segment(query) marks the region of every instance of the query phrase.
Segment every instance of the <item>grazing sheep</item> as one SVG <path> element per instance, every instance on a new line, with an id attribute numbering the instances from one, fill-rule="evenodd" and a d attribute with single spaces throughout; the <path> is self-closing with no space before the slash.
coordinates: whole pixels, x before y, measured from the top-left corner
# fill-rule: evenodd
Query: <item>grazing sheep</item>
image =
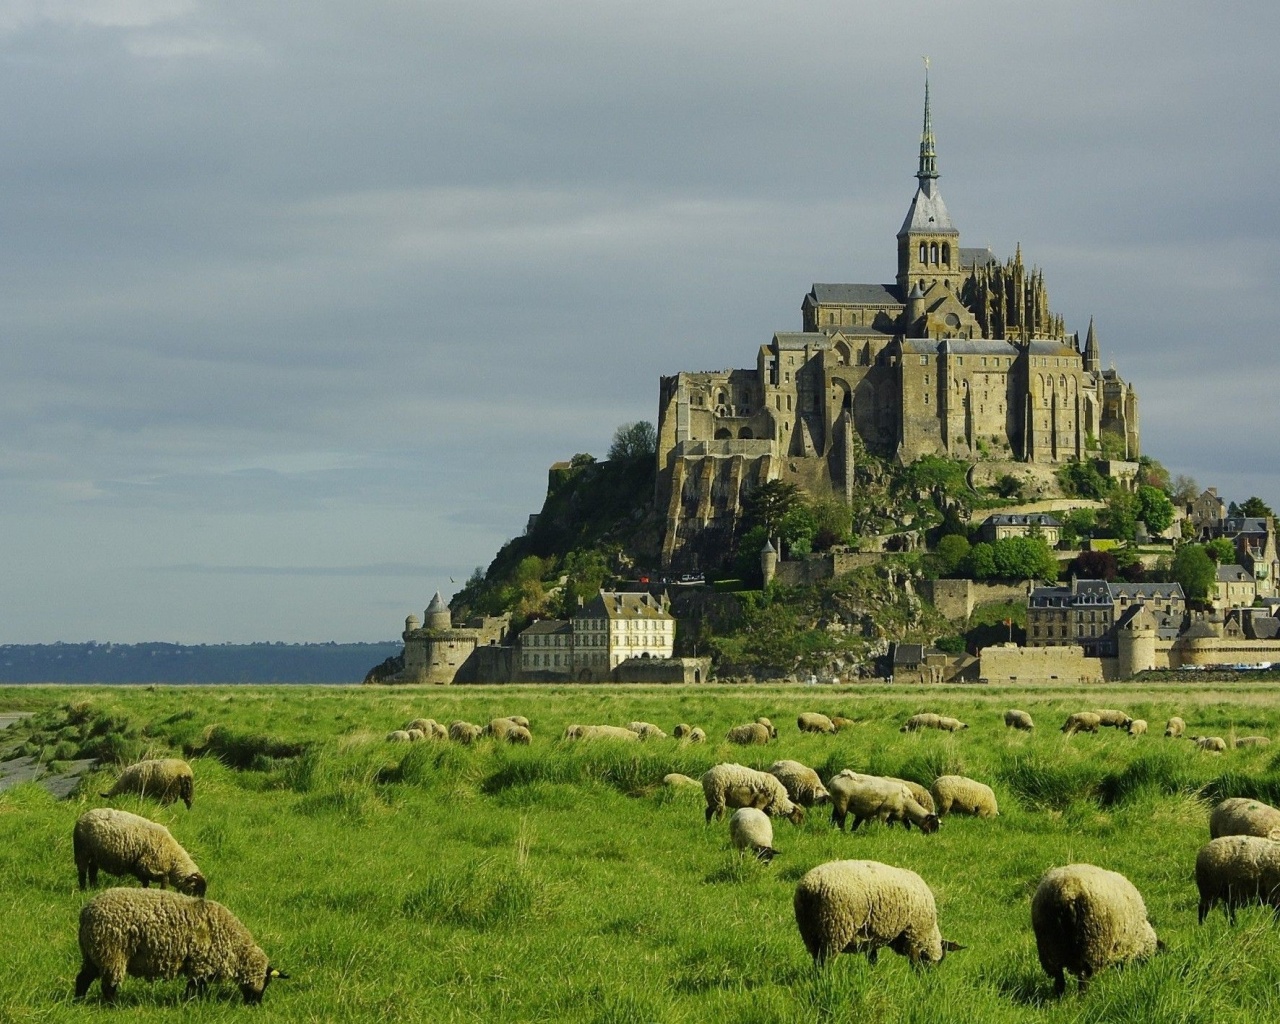
<path id="1" fill-rule="evenodd" d="M 736 809 L 730 819 L 730 837 L 735 848 L 739 850 L 750 850 L 761 860 L 767 863 L 778 853 L 772 846 L 773 834 L 771 820 L 763 811 L 748 807 Z"/>
<path id="2" fill-rule="evenodd" d="M 448 739 L 448 733 L 446 728 L 435 720 L 428 718 L 417 718 L 403 726 L 405 731 L 419 730 L 429 739 Z"/>
<path id="3" fill-rule="evenodd" d="M 1209 821 L 1210 837 L 1215 838 L 1236 835 L 1246 835 L 1280 841 L 1280 810 L 1262 802 L 1247 798 L 1235 797 L 1222 800 L 1211 811 Z"/>
<path id="4" fill-rule="evenodd" d="M 1222 737 L 1194 736 L 1190 739 L 1202 750 L 1213 753 L 1224 753 L 1228 747 Z"/>
<path id="5" fill-rule="evenodd" d="M 465 745 L 471 745 L 482 736 L 483 730 L 480 726 L 461 720 L 455 720 L 448 726 L 448 733 L 450 740 Z"/>
<path id="6" fill-rule="evenodd" d="M 667 734 L 656 725 L 646 722 L 636 721 L 628 724 L 626 728 L 635 733 L 643 740 L 656 739 L 667 739 Z"/>
<path id="7" fill-rule="evenodd" d="M 938 927 L 935 899 L 930 889 L 915 872 L 873 861 L 848 860 L 827 862 L 807 872 L 798 883 L 793 903 L 797 926 L 807 949 L 818 967 L 836 954 L 865 952 L 870 963 L 875 964 L 879 947 L 886 946 L 916 964 L 941 962 L 946 952 L 964 948 L 941 937 Z"/>
<path id="8" fill-rule="evenodd" d="M 740 745 L 765 745 L 769 742 L 770 736 L 768 728 L 757 722 L 733 726 L 726 735 L 727 741 Z"/>
<path id="9" fill-rule="evenodd" d="M 1034 729 L 1034 723 L 1032 717 L 1025 711 L 1013 709 L 1014 710 L 1007 710 L 1004 714 L 1004 722 L 1005 726 L 1020 730 L 1029 731 Z"/>
<path id="10" fill-rule="evenodd" d="M 1041 966 L 1054 980 L 1055 991 L 1060 994 L 1065 990 L 1065 970 L 1077 975 L 1081 991 L 1097 971 L 1113 965 L 1145 959 L 1158 949 L 1158 939 L 1148 920 L 1145 905 L 1138 890 L 1123 875 L 1088 864 L 1073 864 L 1051 869 L 1042 876 L 1032 900 L 1031 915 Z"/>
<path id="11" fill-rule="evenodd" d="M 132 813 L 110 808 L 98 808 L 86 812 L 77 819 L 73 829 L 73 849 L 80 889 L 85 890 L 87 884 L 96 887 L 99 869 L 114 875 L 133 875 L 147 888 L 154 880 L 163 888 L 168 884 L 187 895 L 202 896 L 206 893 L 206 880 L 192 859 L 164 826 Z"/>
<path id="12" fill-rule="evenodd" d="M 953 732 L 969 728 L 969 725 L 955 718 L 946 716 L 940 716 L 938 721 L 937 728 L 941 730 Z"/>
<path id="13" fill-rule="evenodd" d="M 914 799 L 908 787 L 899 781 L 845 771 L 831 778 L 829 785 L 832 808 L 832 823 L 842 831 L 847 815 L 851 812 L 855 818 L 850 830 L 855 832 L 862 822 L 874 818 L 888 825 L 900 820 L 908 828 L 915 823 L 925 835 L 936 832 L 939 826 L 938 818 Z"/>
<path id="14" fill-rule="evenodd" d="M 708 770 L 700 779 L 706 801 L 705 821 L 710 822 L 712 817 L 721 818 L 725 808 L 754 807 L 771 816 L 785 816 L 798 825 L 804 820 L 804 809 L 791 800 L 784 786 L 772 775 L 732 763 L 721 763 Z"/>
<path id="15" fill-rule="evenodd" d="M 771 739 L 775 739 L 779 736 L 776 728 L 773 724 L 770 719 L 762 716 L 756 719 L 756 723 L 764 726 L 767 730 Z"/>
<path id="16" fill-rule="evenodd" d="M 767 771 L 782 783 L 792 801 L 805 807 L 809 807 L 829 801 L 829 793 L 814 770 L 794 760 L 778 760 L 771 765 Z"/>
<path id="17" fill-rule="evenodd" d="M 1165 737 L 1179 738 L 1184 734 L 1186 726 L 1184 720 L 1180 717 L 1175 716 L 1168 719 L 1165 732 Z"/>
<path id="18" fill-rule="evenodd" d="M 694 727 L 689 734 L 688 739 L 689 743 L 705 743 L 707 739 L 705 731 L 700 727 Z"/>
<path id="19" fill-rule="evenodd" d="M 409 730 L 395 730 L 388 733 L 385 739 L 388 742 L 411 742 L 413 738 Z"/>
<path id="20" fill-rule="evenodd" d="M 625 728 L 608 725 L 585 725 L 575 724 L 567 726 L 562 737 L 567 740 L 615 739 L 630 742 L 638 742 L 640 738 L 635 732 Z"/>
<path id="21" fill-rule="evenodd" d="M 700 782 L 696 779 L 684 774 L 675 772 L 666 774 L 663 778 L 663 784 L 669 787 L 675 787 L 700 786 Z"/>
<path id="22" fill-rule="evenodd" d="M 507 716 L 503 716 L 516 725 L 526 729 L 530 729 L 530 722 L 528 718 L 520 715 L 511 715 Z"/>
<path id="23" fill-rule="evenodd" d="M 1127 729 L 1132 720 L 1128 715 L 1121 711 L 1113 709 L 1099 709 L 1094 712 L 1099 718 L 1099 724 L 1103 726 L 1112 727 L 1122 729 Z"/>
<path id="24" fill-rule="evenodd" d="M 423 731 L 419 729 L 410 729 L 405 731 L 408 737 L 411 742 L 417 742 L 425 739 L 427 734 Z"/>
<path id="25" fill-rule="evenodd" d="M 942 716 L 932 713 L 921 713 L 912 716 L 901 726 L 900 732 L 916 731 L 928 728 L 937 729 Z"/>
<path id="26" fill-rule="evenodd" d="M 1069 736 L 1079 732 L 1097 733 L 1101 723 L 1100 716 L 1092 712 L 1080 712 L 1069 715 L 1060 730 Z"/>
<path id="27" fill-rule="evenodd" d="M 482 735 L 502 741 L 506 741 L 511 731 L 519 727 L 507 717 L 492 718 L 482 729 Z"/>
<path id="28" fill-rule="evenodd" d="M 687 739 L 693 728 L 686 723 L 679 723 L 674 727 L 672 735 L 678 740 Z"/>
<path id="29" fill-rule="evenodd" d="M 919 783 L 894 777 L 884 777 L 891 781 L 906 786 L 912 797 L 930 813 L 934 813 L 936 809 L 932 795 L 928 789 Z"/>
<path id="30" fill-rule="evenodd" d="M 126 767 L 117 778 L 110 790 L 99 795 L 109 797 L 127 793 L 135 793 L 142 796 L 153 796 L 166 806 L 180 798 L 190 810 L 193 800 L 194 779 L 191 768 L 185 761 L 175 758 L 142 760 Z"/>
<path id="31" fill-rule="evenodd" d="M 1131 737 L 1135 737 L 1146 734 L 1148 729 L 1148 724 L 1145 720 L 1139 719 L 1132 719 L 1128 727 L 1127 732 Z"/>
<path id="32" fill-rule="evenodd" d="M 1199 851 L 1196 860 L 1195 875 L 1200 896 L 1198 920 L 1202 924 L 1210 910 L 1221 902 L 1230 922 L 1234 925 L 1237 908 L 1244 904 L 1257 903 L 1270 906 L 1280 913 L 1280 844 L 1274 840 L 1253 835 L 1229 835 L 1214 839 Z"/>
<path id="33" fill-rule="evenodd" d="M 857 723 L 853 720 L 845 717 L 837 716 L 832 716 L 831 720 L 837 731 L 842 731 L 853 726 Z"/>
<path id="34" fill-rule="evenodd" d="M 837 731 L 834 721 L 822 713 L 801 713 L 797 718 L 797 726 L 800 732 L 832 734 Z"/>
<path id="35" fill-rule="evenodd" d="M 990 787 L 974 780 L 955 775 L 940 776 L 932 785 L 931 791 L 939 816 L 954 813 L 970 815 L 986 818 L 999 815 L 995 794 Z"/>
<path id="36" fill-rule="evenodd" d="M 1271 740 L 1265 736 L 1248 736 L 1235 738 L 1235 748 L 1257 747 L 1270 745 Z"/>
<path id="37" fill-rule="evenodd" d="M 508 743 L 520 745 L 530 745 L 532 738 L 530 730 L 524 726 L 514 725 L 512 729 L 508 732 L 506 738 Z"/>
<path id="38" fill-rule="evenodd" d="M 270 980 L 287 976 L 274 969 L 243 924 L 220 903 L 161 890 L 118 888 L 103 891 L 82 908 L 79 921 L 79 941 L 83 963 L 75 982 L 75 998 L 83 998 L 93 981 L 101 977 L 102 998 L 107 1004 L 114 1001 L 116 990 L 126 975 L 150 980 L 175 978 L 180 975 L 188 977 L 188 996 L 201 992 L 209 982 L 232 981 L 239 984 L 245 1003 L 258 1004 Z"/>

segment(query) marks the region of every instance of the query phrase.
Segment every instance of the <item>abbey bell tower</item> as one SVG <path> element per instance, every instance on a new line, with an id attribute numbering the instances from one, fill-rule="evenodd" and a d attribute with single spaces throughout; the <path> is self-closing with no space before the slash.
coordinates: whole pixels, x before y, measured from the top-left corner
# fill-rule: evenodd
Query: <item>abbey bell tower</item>
<path id="1" fill-rule="evenodd" d="M 924 117 L 917 176 L 919 185 L 898 236 L 898 262 L 897 283 L 902 297 L 906 298 L 917 284 L 926 295 L 936 283 L 957 294 L 963 277 L 960 255 L 959 232 L 953 226 L 937 185 L 938 174 L 935 141 L 931 124 L 928 64 L 926 57 Z"/>

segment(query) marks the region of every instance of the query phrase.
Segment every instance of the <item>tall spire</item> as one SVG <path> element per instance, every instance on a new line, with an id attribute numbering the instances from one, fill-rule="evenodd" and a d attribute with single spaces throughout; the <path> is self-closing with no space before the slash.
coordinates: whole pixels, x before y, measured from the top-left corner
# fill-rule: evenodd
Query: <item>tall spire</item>
<path id="1" fill-rule="evenodd" d="M 928 79 L 929 57 L 924 58 L 925 70 L 925 94 L 923 127 L 920 147 L 919 164 L 917 175 L 922 190 L 928 195 L 932 195 L 934 181 L 938 176 L 935 142 L 931 122 L 929 77 Z"/>
<path id="2" fill-rule="evenodd" d="M 1100 371 L 1100 354 L 1095 332 L 1093 318 L 1091 317 L 1087 334 L 1086 343 L 1083 360 L 1083 369 L 1096 373 Z"/>

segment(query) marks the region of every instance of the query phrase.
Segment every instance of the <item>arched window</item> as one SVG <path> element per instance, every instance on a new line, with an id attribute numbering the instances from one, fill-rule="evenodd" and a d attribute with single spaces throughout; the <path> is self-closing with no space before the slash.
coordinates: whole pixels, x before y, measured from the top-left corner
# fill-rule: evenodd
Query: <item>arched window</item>
<path id="1" fill-rule="evenodd" d="M 718 440 L 725 439 L 731 439 L 733 435 L 729 429 L 725 428 L 721 428 L 716 430 L 714 438 Z"/>
<path id="2" fill-rule="evenodd" d="M 787 411 L 792 411 L 792 396 L 788 394 L 786 397 L 786 403 Z"/>
<path id="3" fill-rule="evenodd" d="M 753 439 L 753 434 L 750 428 L 745 427 L 740 430 L 738 435 L 739 439 Z"/>
<path id="4" fill-rule="evenodd" d="M 942 247 L 942 263 L 949 267 L 950 263 L 950 251 L 949 244 L 944 243 Z"/>
<path id="5" fill-rule="evenodd" d="M 927 262 L 927 255 L 926 244 L 922 242 L 919 247 L 919 262 L 923 264 Z"/>
<path id="6" fill-rule="evenodd" d="M 930 246 L 930 264 L 937 264 L 939 260 L 938 248 L 937 243 L 932 243 Z"/>

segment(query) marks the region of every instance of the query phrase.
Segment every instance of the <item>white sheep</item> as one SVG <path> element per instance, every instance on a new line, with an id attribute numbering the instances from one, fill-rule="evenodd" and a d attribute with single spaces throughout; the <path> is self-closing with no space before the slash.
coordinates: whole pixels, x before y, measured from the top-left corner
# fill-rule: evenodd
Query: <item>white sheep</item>
<path id="1" fill-rule="evenodd" d="M 928 812 L 934 813 L 936 809 L 932 794 L 927 788 L 916 782 L 893 777 L 884 777 L 891 781 L 906 786 L 911 796 Z"/>
<path id="2" fill-rule="evenodd" d="M 1227 750 L 1227 746 L 1225 742 L 1221 737 L 1199 736 L 1194 736 L 1190 738 L 1201 750 L 1213 753 L 1222 753 Z"/>
<path id="3" fill-rule="evenodd" d="M 640 721 L 633 721 L 626 726 L 627 729 L 637 734 L 642 740 L 657 739 L 667 739 L 667 734 L 659 727 L 651 723 Z"/>
<path id="4" fill-rule="evenodd" d="M 761 716 L 756 719 L 756 723 L 765 727 L 768 731 L 771 739 L 776 739 L 778 735 L 777 730 L 769 718 Z"/>
<path id="5" fill-rule="evenodd" d="M 1271 741 L 1268 737 L 1259 735 L 1236 737 L 1234 745 L 1237 749 L 1242 748 L 1269 746 Z"/>
<path id="6" fill-rule="evenodd" d="M 693 743 L 705 743 L 707 739 L 705 731 L 700 727 L 694 727 L 690 732 L 688 736 L 688 742 Z"/>
<path id="7" fill-rule="evenodd" d="M 1131 720 L 1127 730 L 1129 736 L 1134 737 L 1146 734 L 1148 730 L 1148 724 L 1146 720 L 1140 719 Z"/>
<path id="8" fill-rule="evenodd" d="M 118 987 L 127 975 L 152 980 L 186 976 L 188 995 L 199 994 L 209 982 L 237 982 L 247 1004 L 259 1003 L 270 980 L 288 976 L 273 968 L 244 925 L 220 903 L 163 890 L 116 888 L 100 893 L 80 910 L 79 941 L 83 963 L 75 982 L 75 998 L 83 998 L 93 981 L 101 977 L 102 998 L 105 1003 L 113 1003 Z"/>
<path id="9" fill-rule="evenodd" d="M 693 728 L 686 723 L 679 723 L 674 727 L 672 735 L 678 740 L 683 740 L 688 738 Z"/>
<path id="10" fill-rule="evenodd" d="M 937 727 L 940 730 L 953 732 L 969 728 L 968 724 L 956 718 L 947 716 L 939 716 Z"/>
<path id="11" fill-rule="evenodd" d="M 393 730 L 386 735 L 385 742 L 403 742 L 407 743 L 413 741 L 413 736 L 409 730 Z"/>
<path id="12" fill-rule="evenodd" d="M 1124 712 L 1113 709 L 1097 709 L 1094 713 L 1099 717 L 1099 725 L 1121 729 L 1127 729 L 1132 719 Z"/>
<path id="13" fill-rule="evenodd" d="M 482 734 L 506 743 L 527 745 L 531 743 L 531 734 L 528 728 L 517 723 L 511 718 L 506 717 L 493 719 L 482 729 Z"/>
<path id="14" fill-rule="evenodd" d="M 590 725 L 586 726 L 577 725 L 566 728 L 565 739 L 591 740 L 602 739 L 620 740 L 626 742 L 638 742 L 640 738 L 637 733 L 625 728 L 607 725 Z"/>
<path id="15" fill-rule="evenodd" d="M 1199 851 L 1196 858 L 1195 875 L 1200 898 L 1197 920 L 1202 924 L 1210 910 L 1221 901 L 1230 922 L 1234 925 L 1237 907 L 1249 903 L 1268 905 L 1280 913 L 1280 842 L 1252 835 L 1229 835 L 1214 839 Z"/>
<path id="16" fill-rule="evenodd" d="M 1060 994 L 1065 990 L 1065 970 L 1077 975 L 1082 991 L 1096 972 L 1113 965 L 1144 959 L 1157 951 L 1158 939 L 1148 920 L 1145 905 L 1138 890 L 1123 875 L 1088 864 L 1073 864 L 1048 870 L 1042 877 L 1032 898 L 1031 915 L 1041 965 L 1054 981 L 1055 991 Z"/>
<path id="17" fill-rule="evenodd" d="M 900 732 L 916 731 L 928 728 L 934 729 L 939 728 L 940 716 L 934 713 L 920 713 L 909 717 L 901 727 Z"/>
<path id="18" fill-rule="evenodd" d="M 803 942 L 818 967 L 840 952 L 866 953 L 869 962 L 875 964 L 879 948 L 886 946 L 915 963 L 939 963 L 947 952 L 964 948 L 941 937 L 938 927 L 935 898 L 926 883 L 915 872 L 874 861 L 845 860 L 825 863 L 809 871 L 798 882 L 793 903 L 796 920 Z"/>
<path id="19" fill-rule="evenodd" d="M 791 800 L 784 786 L 772 775 L 739 764 L 723 763 L 714 766 L 701 776 L 700 780 L 706 801 L 706 821 L 722 817 L 725 808 L 753 807 L 773 816 L 789 817 L 795 824 L 800 824 L 804 817 L 804 809 Z"/>
<path id="20" fill-rule="evenodd" d="M 1097 733 L 1101 723 L 1100 716 L 1093 712 L 1079 712 L 1069 715 L 1061 728 L 1062 732 L 1069 736 L 1079 732 Z"/>
<path id="21" fill-rule="evenodd" d="M 1028 712 L 1022 710 L 1012 709 L 1004 712 L 1004 726 L 1026 731 L 1034 730 L 1034 721 Z"/>
<path id="22" fill-rule="evenodd" d="M 827 716 L 820 713 L 807 712 L 800 714 L 797 718 L 797 727 L 801 732 L 831 734 L 837 731 L 834 722 Z"/>
<path id="23" fill-rule="evenodd" d="M 701 787 L 700 781 L 684 774 L 673 772 L 664 776 L 662 781 L 664 785 L 672 788 L 689 787 Z"/>
<path id="24" fill-rule="evenodd" d="M 810 807 L 829 801 L 829 795 L 816 771 L 797 761 L 791 760 L 778 760 L 771 765 L 767 771 L 783 784 L 793 802 L 805 807 Z"/>
<path id="25" fill-rule="evenodd" d="M 133 875 L 147 888 L 154 880 L 163 888 L 167 884 L 188 895 L 203 896 L 206 891 L 206 879 L 188 854 L 163 825 L 129 812 L 110 808 L 98 808 L 87 811 L 78 818 L 73 829 L 73 849 L 80 889 L 85 890 L 87 884 L 96 887 L 99 869 L 114 875 Z"/>
<path id="26" fill-rule="evenodd" d="M 778 853 L 773 847 L 773 832 L 770 817 L 756 808 L 744 807 L 736 810 L 730 818 L 730 834 L 732 843 L 737 850 L 750 850 L 761 860 L 767 863 Z"/>
<path id="27" fill-rule="evenodd" d="M 985 818 L 999 816 L 996 796 L 990 787 L 974 780 L 955 775 L 948 775 L 937 778 L 930 789 L 939 817 L 951 813 L 971 815 Z"/>
<path id="28" fill-rule="evenodd" d="M 402 727 L 406 731 L 420 730 L 426 739 L 448 739 L 448 729 L 432 718 L 416 718 Z"/>
<path id="29" fill-rule="evenodd" d="M 846 717 L 838 716 L 832 716 L 831 720 L 837 731 L 842 731 L 856 725 L 855 721 Z"/>
<path id="30" fill-rule="evenodd" d="M 503 716 L 516 725 L 526 729 L 530 729 L 530 722 L 527 717 L 519 715 L 510 715 L 506 716 Z"/>
<path id="31" fill-rule="evenodd" d="M 461 720 L 455 720 L 448 726 L 448 733 L 450 740 L 465 745 L 472 745 L 483 733 L 483 729 L 478 725 Z"/>
<path id="32" fill-rule="evenodd" d="M 1222 800 L 1211 811 L 1209 821 L 1210 837 L 1215 838 L 1234 835 L 1248 835 L 1280 841 L 1280 810 L 1260 801 L 1247 798 L 1234 797 Z"/>
<path id="33" fill-rule="evenodd" d="M 759 722 L 754 722 L 731 727 L 726 735 L 727 741 L 740 745 L 764 745 L 769 742 L 770 736 L 768 728 Z"/>
<path id="34" fill-rule="evenodd" d="M 408 737 L 411 742 L 417 742 L 426 739 L 427 735 L 423 730 L 417 729 L 409 729 L 405 731 Z"/>
<path id="35" fill-rule="evenodd" d="M 1174 716 L 1168 719 L 1164 735 L 1167 737 L 1178 738 L 1184 734 L 1186 726 L 1184 720 L 1180 717 Z"/>
<path id="36" fill-rule="evenodd" d="M 125 793 L 133 793 L 158 799 L 162 804 L 167 805 L 181 798 L 189 810 L 193 801 L 194 780 L 191 768 L 185 761 L 175 758 L 142 760 L 126 767 L 117 778 L 110 790 L 99 795 L 109 797 Z"/>
<path id="37" fill-rule="evenodd" d="M 938 817 L 915 800 L 906 784 L 896 780 L 845 771 L 833 776 L 828 785 L 832 807 L 832 823 L 841 831 L 849 813 L 855 815 L 850 831 L 855 831 L 863 822 L 874 818 L 888 825 L 901 820 L 908 829 L 915 823 L 924 834 L 936 832 L 939 824 Z"/>

